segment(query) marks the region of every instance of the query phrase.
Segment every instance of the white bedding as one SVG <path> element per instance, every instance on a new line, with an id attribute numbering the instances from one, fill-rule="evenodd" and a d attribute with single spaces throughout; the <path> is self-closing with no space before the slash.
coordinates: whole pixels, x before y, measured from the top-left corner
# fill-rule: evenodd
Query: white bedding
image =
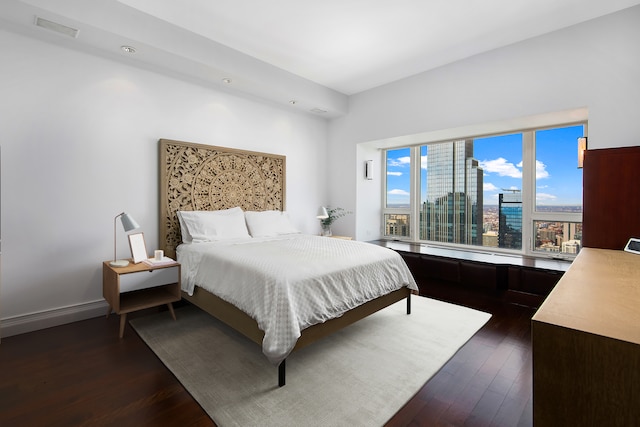
<path id="1" fill-rule="evenodd" d="M 401 256 L 392 250 L 367 243 L 300 234 L 272 237 L 180 245 L 177 249 L 177 259 L 182 264 L 182 289 L 192 296 L 196 285 L 235 305 L 256 320 L 259 327 L 265 334 L 262 346 L 264 355 L 274 364 L 279 364 L 291 351 L 304 328 L 340 316 L 347 311 L 368 301 L 405 286 L 417 291 L 415 281 Z"/>

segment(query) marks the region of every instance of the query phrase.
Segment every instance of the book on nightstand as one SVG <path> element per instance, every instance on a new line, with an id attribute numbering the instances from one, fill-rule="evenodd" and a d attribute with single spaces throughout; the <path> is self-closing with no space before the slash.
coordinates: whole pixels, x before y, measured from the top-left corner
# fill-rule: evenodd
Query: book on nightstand
<path id="1" fill-rule="evenodd" d="M 177 262 L 176 261 L 169 257 L 164 256 L 161 260 L 157 260 L 154 258 L 150 258 L 143 260 L 144 263 L 151 266 L 157 266 L 174 264 Z"/>

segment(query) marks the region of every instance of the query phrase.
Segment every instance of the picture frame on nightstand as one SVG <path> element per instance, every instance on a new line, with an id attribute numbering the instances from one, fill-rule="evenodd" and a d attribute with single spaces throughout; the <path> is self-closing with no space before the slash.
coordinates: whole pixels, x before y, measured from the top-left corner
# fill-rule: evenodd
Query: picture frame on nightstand
<path id="1" fill-rule="evenodd" d="M 144 238 L 144 235 L 141 231 L 140 233 L 135 233 L 128 236 L 133 261 L 134 265 L 143 261 L 148 258 L 148 255 Z"/>

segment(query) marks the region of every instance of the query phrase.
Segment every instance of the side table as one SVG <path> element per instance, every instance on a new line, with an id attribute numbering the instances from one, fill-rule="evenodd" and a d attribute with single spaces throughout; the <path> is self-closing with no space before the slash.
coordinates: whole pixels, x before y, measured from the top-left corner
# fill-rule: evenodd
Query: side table
<path id="1" fill-rule="evenodd" d="M 127 313 L 166 304 L 174 321 L 176 316 L 171 303 L 181 300 L 180 271 L 181 267 L 178 262 L 155 266 L 151 266 L 143 262 L 136 264 L 131 263 L 125 267 L 113 267 L 109 265 L 109 261 L 104 261 L 103 266 L 103 296 L 109 304 L 107 318 L 112 311 L 120 316 L 119 338 L 123 336 Z"/>

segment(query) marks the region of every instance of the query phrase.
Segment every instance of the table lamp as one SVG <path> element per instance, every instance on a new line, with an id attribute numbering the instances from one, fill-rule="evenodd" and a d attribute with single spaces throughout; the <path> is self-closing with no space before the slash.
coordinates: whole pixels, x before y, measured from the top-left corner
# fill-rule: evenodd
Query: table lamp
<path id="1" fill-rule="evenodd" d="M 137 223 L 131 216 L 124 212 L 123 212 L 115 216 L 114 221 L 114 256 L 113 260 L 109 264 L 113 267 L 124 267 L 129 264 L 129 260 L 116 260 L 116 247 L 117 249 L 116 240 L 117 231 L 116 228 L 116 222 L 118 217 L 120 217 L 125 232 L 127 232 L 140 228 L 140 227 Z"/>
<path id="2" fill-rule="evenodd" d="M 327 210 L 324 206 L 320 206 L 317 213 L 317 218 L 320 219 L 325 219 L 329 217 Z"/>

